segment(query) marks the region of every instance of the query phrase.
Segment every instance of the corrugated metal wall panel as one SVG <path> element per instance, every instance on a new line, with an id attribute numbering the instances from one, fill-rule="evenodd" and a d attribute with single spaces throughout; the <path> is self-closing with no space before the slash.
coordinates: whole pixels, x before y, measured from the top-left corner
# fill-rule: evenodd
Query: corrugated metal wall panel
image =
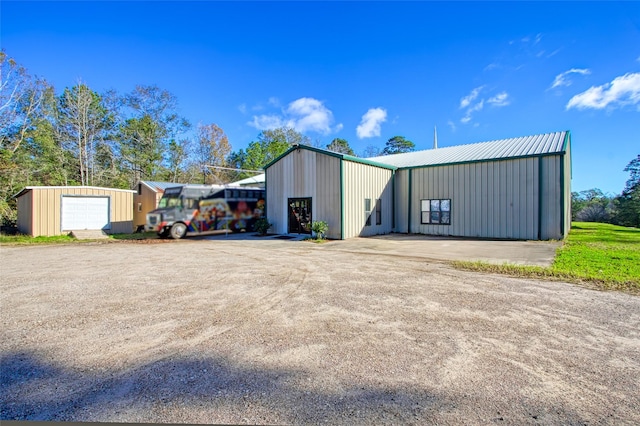
<path id="1" fill-rule="evenodd" d="M 327 238 L 337 239 L 341 239 L 341 199 L 340 176 L 340 159 L 332 156 L 316 154 L 316 199 L 312 200 L 314 212 L 314 220 L 318 220 L 327 222 L 328 226 Z"/>
<path id="2" fill-rule="evenodd" d="M 33 191 L 29 190 L 20 196 L 17 200 L 17 227 L 19 232 L 23 234 L 29 235 L 33 235 Z"/>
<path id="3" fill-rule="evenodd" d="M 407 217 L 408 213 L 407 209 L 408 205 L 407 203 L 408 197 L 408 176 L 410 171 L 405 169 L 396 171 L 395 176 L 395 232 L 404 233 L 408 233 L 408 226 Z"/>
<path id="4" fill-rule="evenodd" d="M 490 238 L 537 239 L 537 211 L 538 195 L 537 191 L 538 171 L 536 158 L 525 158 L 521 159 L 412 169 L 411 232 L 433 235 L 445 235 Z M 451 199 L 451 225 L 421 224 L 421 199 Z"/>
<path id="5" fill-rule="evenodd" d="M 562 208 L 560 201 L 561 197 L 560 172 L 560 168 L 561 156 L 549 156 L 541 158 L 542 164 L 542 197 L 541 220 L 541 237 L 543 240 L 550 239 L 558 239 L 562 238 L 561 226 Z"/>
<path id="6" fill-rule="evenodd" d="M 345 233 L 344 238 L 385 234 L 393 231 L 393 206 L 392 171 L 370 165 L 348 161 L 344 161 L 345 215 Z M 364 208 L 365 199 L 371 199 L 371 226 L 365 226 L 366 217 Z M 376 217 L 375 208 L 377 199 L 381 199 L 381 225 L 376 225 Z"/>
<path id="7" fill-rule="evenodd" d="M 312 198 L 312 220 L 322 220 L 327 222 L 329 226 L 327 237 L 340 239 L 341 225 L 340 198 L 340 159 L 305 149 L 300 149 L 293 151 L 268 168 L 266 172 L 267 186 L 267 213 L 269 221 L 273 224 L 272 231 L 282 234 L 288 233 L 288 212 L 287 203 L 289 198 Z"/>

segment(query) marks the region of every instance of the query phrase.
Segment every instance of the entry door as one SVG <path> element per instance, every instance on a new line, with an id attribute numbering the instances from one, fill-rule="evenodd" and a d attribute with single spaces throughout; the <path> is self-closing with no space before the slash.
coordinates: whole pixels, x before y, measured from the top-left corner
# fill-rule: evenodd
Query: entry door
<path id="1" fill-rule="evenodd" d="M 288 223 L 288 233 L 311 234 L 312 212 L 312 198 L 288 198 L 288 205 L 289 218 Z"/>

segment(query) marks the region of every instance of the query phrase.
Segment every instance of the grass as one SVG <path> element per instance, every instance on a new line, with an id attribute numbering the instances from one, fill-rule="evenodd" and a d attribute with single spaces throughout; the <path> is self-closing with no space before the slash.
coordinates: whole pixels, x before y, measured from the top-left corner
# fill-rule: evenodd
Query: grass
<path id="1" fill-rule="evenodd" d="M 68 235 L 48 236 L 50 237 L 42 236 L 36 237 L 32 237 L 28 235 L 8 235 L 0 234 L 0 244 L 34 245 L 43 244 L 50 244 L 71 243 L 79 241 Z"/>
<path id="2" fill-rule="evenodd" d="M 100 241 L 142 240 L 158 238 L 155 232 L 148 232 L 146 233 L 114 234 L 109 236 L 109 240 L 78 240 L 68 235 L 48 236 L 43 236 L 33 237 L 26 235 L 8 235 L 0 234 L 0 244 L 15 245 L 41 245 L 52 244 L 75 243 L 80 243 Z"/>
<path id="3" fill-rule="evenodd" d="M 640 293 L 640 228 L 628 228 L 607 224 L 597 223 L 575 222 L 563 246 L 558 249 L 553 263 L 549 268 L 508 264 L 500 265 L 493 265 L 482 262 L 453 262 L 454 266 L 464 269 L 508 274 L 517 276 L 561 280 L 580 283 L 587 283 L 604 290 L 619 290 Z"/>

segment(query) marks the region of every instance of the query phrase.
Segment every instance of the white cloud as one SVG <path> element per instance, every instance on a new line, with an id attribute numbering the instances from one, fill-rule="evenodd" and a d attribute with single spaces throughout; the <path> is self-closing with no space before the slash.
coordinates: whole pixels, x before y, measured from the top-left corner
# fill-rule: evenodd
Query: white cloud
<path id="1" fill-rule="evenodd" d="M 483 109 L 484 105 L 484 99 L 483 99 L 478 102 L 469 108 L 467 110 L 465 115 L 460 121 L 464 124 L 465 124 L 471 121 L 472 115 L 475 112 L 480 111 Z"/>
<path id="2" fill-rule="evenodd" d="M 285 122 L 283 121 L 281 117 L 274 115 L 261 115 L 253 117 L 253 121 L 248 123 L 250 125 L 260 130 L 268 130 L 277 128 L 285 126 Z"/>
<path id="3" fill-rule="evenodd" d="M 487 102 L 493 106 L 500 107 L 506 106 L 509 105 L 510 101 L 508 98 L 508 93 L 506 92 L 502 92 L 488 99 Z"/>
<path id="4" fill-rule="evenodd" d="M 361 121 L 356 130 L 358 138 L 362 139 L 376 136 L 380 136 L 381 127 L 380 127 L 381 123 L 385 122 L 387 117 L 387 111 L 382 108 L 371 108 L 363 115 Z"/>
<path id="5" fill-rule="evenodd" d="M 315 132 L 325 134 L 342 129 L 342 124 L 338 124 L 334 130 L 331 126 L 334 120 L 332 112 L 320 101 L 316 99 L 307 97 L 303 97 L 291 102 L 281 114 L 269 114 L 254 116 L 252 121 L 248 124 L 260 130 L 274 129 L 280 127 L 290 127 L 301 133 L 308 132 Z M 270 105 L 278 105 L 279 101 L 273 97 L 268 100 Z"/>
<path id="6" fill-rule="evenodd" d="M 324 106 L 322 102 L 312 98 L 301 98 L 289 104 L 287 112 L 290 117 L 289 121 L 293 124 L 293 128 L 300 132 L 312 131 L 320 133 L 327 134 L 331 132 L 331 124 L 333 121 L 333 114 L 329 109 Z"/>
<path id="7" fill-rule="evenodd" d="M 456 127 L 454 122 L 452 120 L 448 120 L 447 124 L 448 124 L 452 132 L 455 132 L 456 131 Z"/>
<path id="8" fill-rule="evenodd" d="M 462 98 L 460 102 L 460 109 L 466 108 L 468 106 L 477 98 L 484 86 L 479 86 L 471 91 L 470 94 L 465 97 Z"/>
<path id="9" fill-rule="evenodd" d="M 592 72 L 588 69 L 581 69 L 573 68 L 556 76 L 550 88 L 551 89 L 558 87 L 565 86 L 570 86 L 572 83 L 568 76 L 571 74 L 575 74 L 588 75 Z"/>
<path id="10" fill-rule="evenodd" d="M 270 97 L 268 100 L 268 104 L 275 107 L 280 107 L 280 102 L 278 98 L 276 97 Z"/>
<path id="11" fill-rule="evenodd" d="M 572 108 L 583 109 L 591 108 L 596 109 L 622 107 L 626 105 L 640 105 L 640 73 L 628 73 L 624 75 L 617 77 L 610 83 L 606 83 L 600 86 L 593 86 L 586 91 L 572 97 L 566 105 L 567 110 Z"/>
<path id="12" fill-rule="evenodd" d="M 243 114 L 246 114 L 247 109 L 246 104 L 243 103 L 238 106 L 238 110 Z"/>

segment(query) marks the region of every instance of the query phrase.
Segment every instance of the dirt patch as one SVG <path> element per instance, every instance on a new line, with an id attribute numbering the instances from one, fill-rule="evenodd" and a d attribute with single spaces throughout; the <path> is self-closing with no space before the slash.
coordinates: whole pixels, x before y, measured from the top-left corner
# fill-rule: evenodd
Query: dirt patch
<path id="1" fill-rule="evenodd" d="M 372 252 L 362 253 L 331 249 L 331 244 L 318 245 L 272 239 L 241 240 L 183 240 L 166 244 L 129 243 L 15 247 L 1 247 L 0 409 L 2 419 L 120 422 L 294 424 L 469 423 L 640 424 L 640 401 L 637 379 L 640 375 L 640 298 L 626 294 L 595 291 L 563 283 L 553 283 L 457 271 L 431 260 Z"/>

